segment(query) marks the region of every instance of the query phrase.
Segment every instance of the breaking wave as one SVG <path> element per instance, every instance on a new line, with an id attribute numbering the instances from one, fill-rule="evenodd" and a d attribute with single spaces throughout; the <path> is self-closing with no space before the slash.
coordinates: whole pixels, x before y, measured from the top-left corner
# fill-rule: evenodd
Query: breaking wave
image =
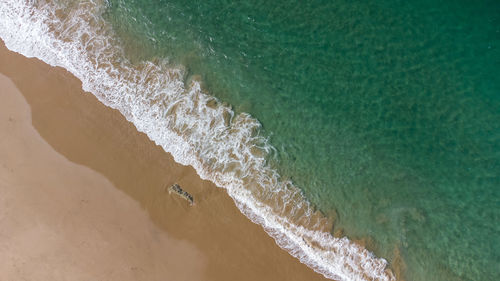
<path id="1" fill-rule="evenodd" d="M 266 158 L 273 148 L 260 133 L 261 124 L 247 113 L 235 114 L 230 107 L 202 91 L 199 81 L 184 82 L 185 74 L 182 67 L 173 67 L 163 60 L 151 61 L 134 64 L 127 60 L 111 27 L 103 18 L 107 3 L 103 0 L 66 1 L 58 0 L 29 1 L 25 0 L 3 0 L 0 4 L 0 36 L 8 48 L 27 57 L 35 57 L 53 66 L 63 67 L 82 81 L 83 89 L 94 94 L 103 103 L 118 110 L 142 132 L 172 155 L 178 163 L 193 166 L 201 178 L 214 182 L 217 186 L 225 188 L 242 212 L 254 222 L 262 225 L 266 232 L 274 238 L 277 244 L 299 260 L 326 277 L 337 280 L 396 280 L 384 259 L 375 257 L 371 252 L 347 239 L 334 237 L 330 232 L 328 220 L 310 206 L 298 188 L 288 181 L 280 180 L 278 173 L 267 165 Z"/>

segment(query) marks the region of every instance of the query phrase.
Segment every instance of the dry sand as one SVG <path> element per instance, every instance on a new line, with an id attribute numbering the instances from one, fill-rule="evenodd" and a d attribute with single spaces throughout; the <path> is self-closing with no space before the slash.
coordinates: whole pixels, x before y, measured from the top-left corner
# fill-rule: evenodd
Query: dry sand
<path id="1" fill-rule="evenodd" d="M 0 72 L 11 79 L 1 81 L 0 130 L 0 244 L 0 280 L 70 280 L 271 280 L 326 280 L 279 248 L 260 226 L 254 224 L 241 214 L 225 191 L 199 178 L 193 169 L 175 163 L 170 156 L 141 133 L 118 112 L 104 106 L 92 95 L 81 90 L 81 82 L 64 70 L 51 67 L 35 59 L 29 59 L 8 51 L 0 40 Z M 194 196 L 196 204 L 192 206 L 178 197 L 170 196 L 164 187 L 177 183 Z M 10 82 L 11 80 L 23 95 L 18 94 Z M 30 126 L 29 107 L 32 119 Z"/>

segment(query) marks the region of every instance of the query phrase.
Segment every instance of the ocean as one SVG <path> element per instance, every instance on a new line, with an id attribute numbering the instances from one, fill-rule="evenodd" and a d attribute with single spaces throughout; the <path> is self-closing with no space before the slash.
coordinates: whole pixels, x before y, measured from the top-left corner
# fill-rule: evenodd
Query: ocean
<path id="1" fill-rule="evenodd" d="M 302 1 L 280 0 L 273 1 L 59 0 L 20 1 L 4 0 L 0 5 L 0 35 L 8 48 L 29 57 L 36 57 L 52 65 L 64 67 L 82 81 L 83 88 L 97 96 L 101 102 L 118 110 L 141 131 L 172 155 L 178 163 L 193 166 L 199 175 L 225 189 L 246 216 L 263 227 L 283 249 L 326 277 L 337 280 L 395 280 L 395 275 L 404 280 L 498 280 L 500 272 L 500 3 L 496 1 Z"/>

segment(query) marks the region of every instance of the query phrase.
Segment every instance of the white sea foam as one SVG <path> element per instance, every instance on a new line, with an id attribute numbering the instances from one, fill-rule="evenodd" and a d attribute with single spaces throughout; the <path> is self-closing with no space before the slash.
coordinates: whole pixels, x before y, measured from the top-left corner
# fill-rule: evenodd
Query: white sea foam
<path id="1" fill-rule="evenodd" d="M 177 162 L 194 167 L 200 176 L 226 189 L 241 211 L 254 222 L 260 224 L 274 238 L 278 245 L 307 265 L 328 278 L 339 280 L 395 280 L 393 274 L 386 268 L 387 262 L 347 239 L 333 237 L 326 228 L 327 220 L 311 208 L 300 192 L 292 183 L 280 180 L 279 175 L 266 164 L 265 156 L 273 149 L 259 133 L 260 124 L 248 114 L 235 115 L 231 108 L 222 104 L 202 91 L 198 82 L 194 81 L 187 85 L 183 83 L 184 74 L 181 68 L 174 68 L 161 61 L 132 64 L 125 58 L 111 27 L 102 18 L 107 2 L 100 0 L 71 1 L 53 0 L 28 1 L 22 0 L 1 0 L 0 5 L 0 35 L 9 49 L 28 57 L 36 57 L 51 65 L 65 68 L 82 81 L 83 89 L 96 95 L 102 103 L 118 110 L 141 131 L 172 155 Z"/>

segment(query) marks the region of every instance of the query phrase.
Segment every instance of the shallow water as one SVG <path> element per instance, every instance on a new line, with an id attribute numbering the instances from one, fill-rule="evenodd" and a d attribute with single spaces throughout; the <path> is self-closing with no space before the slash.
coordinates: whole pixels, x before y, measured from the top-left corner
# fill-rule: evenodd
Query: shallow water
<path id="1" fill-rule="evenodd" d="M 494 1 L 471 2 L 461 1 L 385 1 L 374 3 L 363 1 L 270 1 L 143 1 L 111 1 L 108 18 L 125 38 L 133 34 L 141 39 L 129 44 L 129 53 L 165 57 L 188 68 L 190 73 L 199 75 L 212 94 L 233 105 L 236 111 L 249 112 L 261 122 L 272 143 L 278 150 L 273 163 L 284 177 L 293 179 L 309 199 L 326 214 L 337 217 L 335 227 L 343 228 L 350 237 L 371 237 L 375 253 L 391 259 L 396 248 L 406 262 L 408 280 L 494 280 L 499 274 L 499 242 L 500 153 L 500 5 Z"/>

